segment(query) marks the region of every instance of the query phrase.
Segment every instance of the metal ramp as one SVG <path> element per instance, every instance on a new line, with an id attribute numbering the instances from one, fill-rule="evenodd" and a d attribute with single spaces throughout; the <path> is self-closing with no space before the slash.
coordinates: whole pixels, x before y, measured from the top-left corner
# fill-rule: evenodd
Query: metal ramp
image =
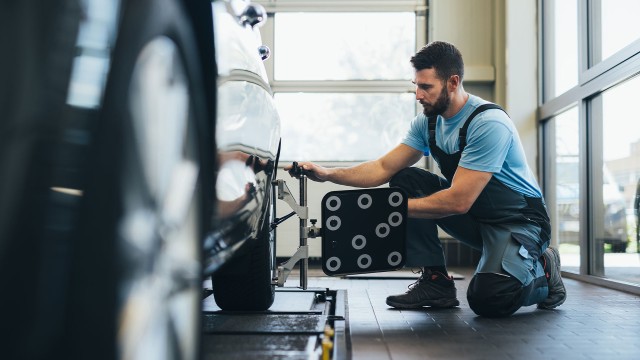
<path id="1" fill-rule="evenodd" d="M 202 359 L 208 359 L 339 359 L 349 359 L 351 351 L 348 324 L 346 290 L 315 289 L 277 288 L 274 303 L 270 310 L 261 312 L 226 312 L 219 309 L 210 295 L 203 300 L 203 336 Z"/>

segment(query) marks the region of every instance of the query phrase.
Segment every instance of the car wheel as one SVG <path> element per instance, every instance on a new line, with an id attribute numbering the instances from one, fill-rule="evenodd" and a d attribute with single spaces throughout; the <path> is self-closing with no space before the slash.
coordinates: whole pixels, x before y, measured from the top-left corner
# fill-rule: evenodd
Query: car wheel
<path id="1" fill-rule="evenodd" d="M 232 258 L 221 268 L 212 275 L 212 283 L 213 293 L 216 303 L 221 309 L 231 311 L 261 311 L 269 309 L 274 302 L 275 286 L 272 282 L 272 273 L 274 266 L 273 255 L 275 250 L 274 245 L 274 232 L 270 227 L 272 216 L 269 211 L 269 217 L 263 223 L 259 236 L 255 239 L 249 239 L 242 250 Z"/>
<path id="2" fill-rule="evenodd" d="M 75 216 L 74 197 L 55 190 L 59 186 L 61 147 L 67 131 L 69 110 L 66 105 L 68 81 L 76 48 L 75 32 L 82 14 L 78 5 L 70 1 L 52 1 L 22 0 L 0 2 L 0 47 L 2 51 L 0 58 L 0 203 L 0 288 L 4 290 L 0 300 L 0 308 L 7 309 L 0 324 L 0 336 L 9 340 L 3 341 L 2 357 L 6 359 L 49 359 L 63 356 L 67 313 L 69 267 L 71 254 L 69 238 Z"/>
<path id="3" fill-rule="evenodd" d="M 102 294 L 108 300 L 97 300 L 94 310 L 107 314 L 97 318 L 98 325 L 109 330 L 98 329 L 98 335 L 104 332 L 115 346 L 115 358 L 196 359 L 199 354 L 201 303 L 201 245 L 208 216 L 204 212 L 203 187 L 211 185 L 202 176 L 206 149 L 202 125 L 208 120 L 196 50 L 190 25 L 178 1 L 172 0 L 143 0 L 125 2 L 111 70 L 106 91 L 103 115 L 95 132 L 97 147 L 92 178 L 87 190 L 88 220 L 85 225 L 84 257 L 93 260 L 94 279 L 102 279 Z M 91 321 L 94 314 L 83 321 Z"/>

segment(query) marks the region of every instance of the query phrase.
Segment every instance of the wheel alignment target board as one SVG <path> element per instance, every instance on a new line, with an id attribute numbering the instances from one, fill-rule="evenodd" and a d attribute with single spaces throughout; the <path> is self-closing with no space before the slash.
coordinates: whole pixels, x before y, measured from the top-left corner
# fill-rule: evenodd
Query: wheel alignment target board
<path id="1" fill-rule="evenodd" d="M 400 188 L 378 188 L 372 189 L 337 191 L 327 193 L 322 200 L 322 266 L 324 273 L 331 276 L 340 275 L 377 272 L 395 270 L 403 267 L 405 260 L 405 247 L 407 208 L 407 195 Z"/>

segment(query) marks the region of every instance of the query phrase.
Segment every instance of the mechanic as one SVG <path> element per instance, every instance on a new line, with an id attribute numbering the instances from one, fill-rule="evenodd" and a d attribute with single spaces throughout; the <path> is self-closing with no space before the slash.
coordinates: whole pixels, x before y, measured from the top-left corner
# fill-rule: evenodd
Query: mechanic
<path id="1" fill-rule="evenodd" d="M 447 308 L 459 305 L 453 279 L 447 272 L 444 253 L 438 235 L 437 225 L 456 239 L 480 251 L 481 257 L 467 291 L 468 304 L 476 314 L 489 317 L 509 316 L 521 307 L 537 304 L 538 308 L 553 309 L 565 302 L 566 291 L 560 275 L 560 259 L 557 249 L 548 247 L 550 239 L 550 223 L 545 203 L 535 177 L 528 166 L 518 133 L 511 119 L 501 108 L 465 91 L 463 85 L 464 66 L 461 52 L 451 43 L 436 41 L 426 45 L 410 59 L 415 71 L 416 98 L 425 109 L 412 122 L 407 134 L 399 145 L 378 159 L 350 167 L 326 168 L 310 162 L 299 162 L 309 179 L 357 187 L 375 187 L 388 182 L 390 186 L 402 188 L 409 194 L 406 267 L 421 267 L 421 277 L 403 294 L 389 296 L 385 302 L 394 308 L 409 309 L 425 306 Z M 435 159 L 444 177 L 416 167 L 410 167 L 428 153 Z M 293 169 L 290 164 L 285 170 Z"/>

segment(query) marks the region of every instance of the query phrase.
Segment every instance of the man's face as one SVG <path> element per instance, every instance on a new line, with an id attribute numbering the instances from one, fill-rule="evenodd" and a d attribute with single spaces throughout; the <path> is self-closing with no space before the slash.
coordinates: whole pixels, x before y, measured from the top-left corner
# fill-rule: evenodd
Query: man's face
<path id="1" fill-rule="evenodd" d="M 447 87 L 447 83 L 438 78 L 434 69 L 424 69 L 415 72 L 415 78 L 413 82 L 416 86 L 416 99 L 423 107 L 423 113 L 428 117 L 430 116 L 441 115 L 447 110 L 450 104 L 450 99 Z"/>

